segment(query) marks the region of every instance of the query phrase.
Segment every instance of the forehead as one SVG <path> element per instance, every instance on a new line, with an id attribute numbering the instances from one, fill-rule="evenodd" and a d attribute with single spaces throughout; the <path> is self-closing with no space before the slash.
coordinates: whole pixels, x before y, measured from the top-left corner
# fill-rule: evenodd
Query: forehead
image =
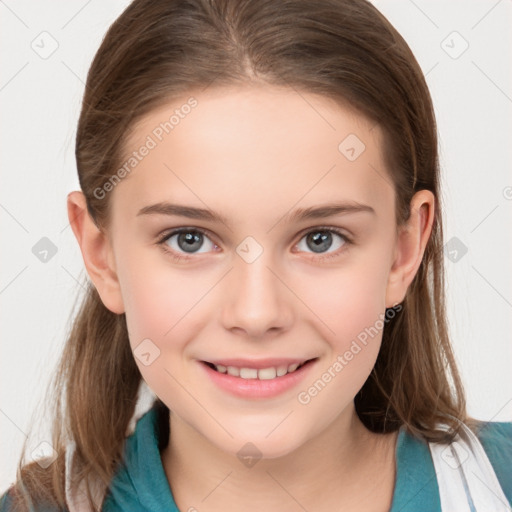
<path id="1" fill-rule="evenodd" d="M 229 216 L 242 210 L 263 212 L 266 206 L 273 209 L 279 207 L 285 211 L 295 206 L 309 206 L 315 203 L 344 199 L 372 205 L 377 209 L 394 196 L 383 162 L 381 129 L 348 106 L 343 106 L 329 98 L 288 88 L 264 86 L 246 86 L 195 91 L 173 100 L 152 111 L 135 124 L 125 143 L 125 164 L 131 156 L 132 164 L 127 166 L 126 176 L 114 191 L 115 202 L 130 208 L 132 212 L 153 202 L 179 199 L 187 204 L 203 208 L 208 206 Z"/>

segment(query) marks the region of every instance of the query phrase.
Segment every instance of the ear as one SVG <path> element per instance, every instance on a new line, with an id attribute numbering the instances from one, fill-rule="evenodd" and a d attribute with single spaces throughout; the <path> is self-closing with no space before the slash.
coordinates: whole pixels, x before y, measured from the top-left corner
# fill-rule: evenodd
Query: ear
<path id="1" fill-rule="evenodd" d="M 107 235 L 97 227 L 88 212 L 84 194 L 80 191 L 73 191 L 67 195 L 67 208 L 69 221 L 79 245 L 87 271 L 97 290 L 105 307 L 114 313 L 121 314 L 125 311 L 118 279 L 115 269 L 115 261 L 110 241 Z"/>
<path id="2" fill-rule="evenodd" d="M 410 208 L 411 212 L 407 223 L 399 229 L 396 243 L 394 260 L 390 271 L 386 293 L 386 308 L 390 308 L 404 300 L 408 288 L 415 276 L 421 263 L 425 249 L 431 233 L 435 212 L 435 196 L 429 190 L 420 190 L 412 197 Z"/>

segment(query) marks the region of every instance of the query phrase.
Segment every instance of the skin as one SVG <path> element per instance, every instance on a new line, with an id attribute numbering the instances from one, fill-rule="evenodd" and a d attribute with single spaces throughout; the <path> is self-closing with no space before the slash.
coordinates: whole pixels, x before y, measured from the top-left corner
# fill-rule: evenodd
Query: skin
<path id="1" fill-rule="evenodd" d="M 372 370 L 381 345 L 382 330 L 307 404 L 298 403 L 297 394 L 307 389 L 347 350 L 358 335 L 384 315 L 385 309 L 402 302 L 422 260 L 434 218 L 434 195 L 423 189 L 411 201 L 411 217 L 403 230 L 395 225 L 394 192 L 382 159 L 382 131 L 359 114 L 321 96 L 268 86 L 247 86 L 206 90 L 193 95 L 199 103 L 104 199 L 112 202 L 112 221 L 105 233 L 98 229 L 87 213 L 83 193 L 76 191 L 68 194 L 68 214 L 88 272 L 106 307 L 117 314 L 126 313 L 132 350 L 148 337 L 161 353 L 149 366 L 134 358 L 147 384 L 170 407 L 170 443 L 162 453 L 163 466 L 180 511 L 195 507 L 201 511 L 234 510 L 339 510 L 377 511 L 390 509 L 394 486 L 396 433 L 381 436 L 370 432 L 356 416 L 353 400 Z M 213 385 L 197 361 L 227 357 L 282 357 L 319 358 L 306 380 L 280 396 L 263 400 L 235 398 Z M 371 206 L 376 214 L 361 212 L 290 223 L 281 218 L 295 208 L 321 205 L 333 201 L 354 201 Z M 228 223 L 158 215 L 136 215 L 141 208 L 165 200 L 220 212 Z M 187 101 L 190 94 L 148 114 L 135 127 L 125 144 L 128 152 L 140 147 L 154 128 Z M 159 235 L 177 227 L 202 228 L 209 232 L 194 254 L 187 254 L 176 235 L 165 243 L 168 249 L 191 259 L 177 262 L 156 243 Z M 305 236 L 321 226 L 336 228 L 354 241 L 349 245 L 336 234 L 319 255 Z M 337 148 L 346 135 L 355 134 L 367 147 L 355 161 L 349 161 Z M 255 239 L 264 252 L 249 264 L 235 250 L 248 235 Z M 236 454 L 250 440 L 263 455 L 253 467 L 245 467 Z M 318 257 L 338 253 L 325 261 Z"/>

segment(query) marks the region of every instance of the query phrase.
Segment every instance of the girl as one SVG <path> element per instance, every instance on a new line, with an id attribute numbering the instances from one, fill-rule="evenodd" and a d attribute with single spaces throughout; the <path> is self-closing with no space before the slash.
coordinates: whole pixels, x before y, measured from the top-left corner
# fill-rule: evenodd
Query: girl
<path id="1" fill-rule="evenodd" d="M 2 497 L 1 510 L 205 511 L 256 510 L 432 511 L 509 510 L 512 503 L 512 422 L 485 423 L 467 416 L 463 389 L 450 346 L 444 304 L 443 245 L 436 127 L 431 100 L 423 75 L 406 42 L 367 0 L 257 0 L 135 0 L 109 29 L 89 71 L 76 140 L 76 155 L 81 190 L 68 195 L 68 213 L 91 283 L 64 350 L 55 382 L 54 457 L 20 464 L 17 481 Z"/>

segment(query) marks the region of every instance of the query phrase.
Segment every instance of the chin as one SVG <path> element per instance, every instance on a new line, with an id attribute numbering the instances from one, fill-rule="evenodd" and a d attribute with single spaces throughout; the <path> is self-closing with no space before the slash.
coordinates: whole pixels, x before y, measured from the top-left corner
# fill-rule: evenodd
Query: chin
<path id="1" fill-rule="evenodd" d="M 219 446 L 219 448 L 239 458 L 243 464 L 247 460 L 277 459 L 289 455 L 299 448 L 303 443 L 294 437 L 292 438 L 283 430 L 282 434 L 273 433 L 269 437 L 265 437 L 268 432 L 263 433 L 259 432 L 252 435 L 249 434 L 237 436 L 229 444 L 229 446 Z"/>

